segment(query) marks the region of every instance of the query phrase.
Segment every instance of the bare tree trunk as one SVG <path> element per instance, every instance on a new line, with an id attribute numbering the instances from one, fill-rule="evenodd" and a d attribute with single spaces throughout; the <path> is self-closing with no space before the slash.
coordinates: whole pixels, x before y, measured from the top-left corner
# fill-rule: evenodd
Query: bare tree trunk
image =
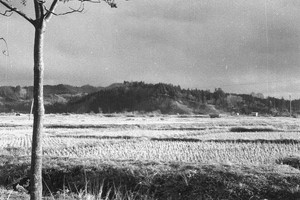
<path id="1" fill-rule="evenodd" d="M 33 129 L 32 144 L 31 167 L 31 187 L 30 200 L 42 200 L 42 144 L 43 122 L 44 111 L 43 92 L 43 79 L 44 73 L 43 75 L 44 70 L 43 55 L 43 39 L 45 28 L 45 24 L 42 19 L 35 27 L 34 55 L 34 95 L 33 93 L 34 101 L 34 111 L 33 109 L 34 117 Z"/>

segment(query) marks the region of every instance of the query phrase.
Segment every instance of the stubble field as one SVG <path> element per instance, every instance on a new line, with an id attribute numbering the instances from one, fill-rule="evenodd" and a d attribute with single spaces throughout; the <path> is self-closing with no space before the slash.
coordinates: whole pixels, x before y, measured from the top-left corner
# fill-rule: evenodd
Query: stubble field
<path id="1" fill-rule="evenodd" d="M 112 114 L 110 115 L 46 115 L 44 122 L 43 150 L 46 170 L 54 166 L 61 171 L 80 165 L 84 170 L 92 167 L 96 168 L 103 165 L 116 169 L 129 170 L 132 175 L 144 180 L 146 176 L 154 178 L 143 184 L 137 183 L 140 187 L 138 191 L 147 190 L 147 198 L 159 199 L 161 195 L 158 188 L 151 192 L 150 187 L 170 187 L 163 182 L 159 186 L 154 176 L 174 176 L 172 180 L 176 180 L 177 174 L 182 178 L 176 182 L 183 181 L 185 187 L 194 187 L 185 194 L 182 190 L 179 196 L 171 190 L 167 197 L 171 199 L 193 199 L 197 197 L 204 199 L 236 199 L 245 197 L 254 199 L 267 198 L 273 199 L 286 197 L 298 199 L 300 174 L 299 168 L 300 164 L 298 157 L 300 148 L 300 120 L 296 118 L 290 118 L 227 116 L 212 119 L 204 116 L 196 116 L 130 115 L 122 115 Z M 0 182 L 5 187 L 24 175 L 16 169 L 20 169 L 28 173 L 32 128 L 32 119 L 27 115 L 16 116 L 12 115 L 0 115 L 0 152 L 3 163 L 0 170 L 0 177 L 6 177 L 6 181 Z M 211 186 L 215 189 L 203 188 L 201 184 L 208 184 L 195 181 L 195 176 L 200 174 L 214 177 Z M 57 186 L 49 186 L 50 193 L 57 192 Z M 19 164 L 22 168 L 14 167 L 9 171 L 5 166 L 13 166 Z M 135 198 L 126 199 L 143 199 L 141 194 L 136 194 Z M 277 196 L 270 198 L 269 193 L 278 192 Z M 285 180 L 286 183 L 278 183 L 278 180 Z M 12 169 L 17 170 L 8 177 L 7 173 L 13 173 Z M 48 173 L 49 178 L 53 175 Z M 148 183 L 149 188 L 145 189 Z"/>

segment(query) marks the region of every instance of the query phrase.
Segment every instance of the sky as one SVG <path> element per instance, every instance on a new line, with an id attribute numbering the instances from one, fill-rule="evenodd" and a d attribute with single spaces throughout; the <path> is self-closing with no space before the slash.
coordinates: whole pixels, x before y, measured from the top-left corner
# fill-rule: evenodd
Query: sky
<path id="1" fill-rule="evenodd" d="M 226 92 L 248 94 L 252 92 L 261 93 L 267 96 L 300 98 L 300 0 L 294 0 L 155 0 L 116 0 L 119 8 L 113 9 L 104 3 L 85 3 L 85 9 L 83 13 L 75 13 L 63 16 L 54 16 L 47 25 L 44 44 L 45 78 L 44 83 L 52 85 L 61 83 L 79 86 L 87 84 L 98 86 L 107 86 L 113 83 L 127 81 L 143 81 L 147 83 L 156 83 L 160 82 L 179 85 L 183 88 L 213 90 L 220 87 Z M 0 37 L 4 37 L 8 44 L 10 57 L 0 54 L 0 85 L 16 85 L 27 86 L 33 84 L 33 49 L 34 31 L 33 26 L 16 14 L 9 17 L 0 16 Z M 32 5 L 29 0 L 26 6 L 16 2 L 14 5 L 33 18 Z M 57 13 L 67 11 L 69 7 L 75 8 L 79 5 L 73 2 L 58 5 Z M 4 43 L 0 40 L 0 48 L 3 52 L 6 48 Z M 0 12 L 5 10 L 0 6 Z"/>

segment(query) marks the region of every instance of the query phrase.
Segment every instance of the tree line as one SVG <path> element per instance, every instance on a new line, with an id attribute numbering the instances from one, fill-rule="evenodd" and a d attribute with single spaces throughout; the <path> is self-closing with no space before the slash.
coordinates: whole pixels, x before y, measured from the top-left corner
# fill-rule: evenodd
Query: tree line
<path id="1" fill-rule="evenodd" d="M 265 98 L 262 94 L 258 93 L 244 94 L 239 94 L 225 93 L 221 88 L 217 88 L 213 91 L 208 90 L 190 89 L 184 89 L 179 86 L 161 83 L 155 84 L 147 84 L 143 82 L 129 82 L 125 81 L 124 83 L 112 88 L 106 89 L 90 94 L 79 99 L 75 99 L 64 105 L 60 104 L 50 105 L 46 108 L 46 112 L 83 112 L 106 113 L 138 111 L 149 112 L 159 110 L 163 113 L 168 114 L 174 105 L 174 102 L 184 105 L 193 110 L 195 114 L 205 114 L 200 108 L 206 105 L 214 105 L 217 110 L 227 112 L 245 114 L 250 114 L 253 112 L 258 112 L 263 114 L 278 115 L 286 115 L 290 109 L 290 105 L 289 101 L 282 98 L 269 97 Z M 300 110 L 300 100 L 293 100 L 292 103 L 293 112 Z"/>

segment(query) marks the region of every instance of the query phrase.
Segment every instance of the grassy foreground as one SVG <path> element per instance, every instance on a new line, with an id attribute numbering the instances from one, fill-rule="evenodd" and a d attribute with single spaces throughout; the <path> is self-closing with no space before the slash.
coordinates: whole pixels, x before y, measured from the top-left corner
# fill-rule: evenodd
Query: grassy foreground
<path id="1" fill-rule="evenodd" d="M 212 119 L 198 116 L 121 116 L 83 115 L 46 115 L 45 131 L 43 141 L 43 167 L 44 193 L 45 199 L 75 199 L 98 200 L 102 199 L 123 200 L 131 200 L 136 199 L 151 200 L 180 199 L 184 200 L 205 199 L 286 199 L 288 200 L 300 199 L 300 155 L 297 156 L 300 150 L 300 120 L 292 118 L 250 117 L 227 117 Z M 0 200 L 23 199 L 29 199 L 29 195 L 22 188 L 16 188 L 15 184 L 28 175 L 30 166 L 31 138 L 32 123 L 27 116 L 0 115 Z M 21 192 L 12 191 L 13 187 Z"/>
<path id="2" fill-rule="evenodd" d="M 172 163 L 144 162 L 129 161 L 125 162 L 100 162 L 99 160 L 83 159 L 51 158 L 45 158 L 43 167 L 44 189 L 44 194 L 50 199 L 300 199 L 300 172 L 297 168 L 299 167 L 300 159 L 295 157 L 281 160 L 281 164 L 269 166 L 256 166 L 224 165 L 219 164 L 211 165 Z M 0 156 L 0 185 L 1 199 L 28 199 L 28 195 L 24 193 L 16 193 L 9 190 L 12 189 L 11 183 L 29 173 L 29 157 Z"/>

